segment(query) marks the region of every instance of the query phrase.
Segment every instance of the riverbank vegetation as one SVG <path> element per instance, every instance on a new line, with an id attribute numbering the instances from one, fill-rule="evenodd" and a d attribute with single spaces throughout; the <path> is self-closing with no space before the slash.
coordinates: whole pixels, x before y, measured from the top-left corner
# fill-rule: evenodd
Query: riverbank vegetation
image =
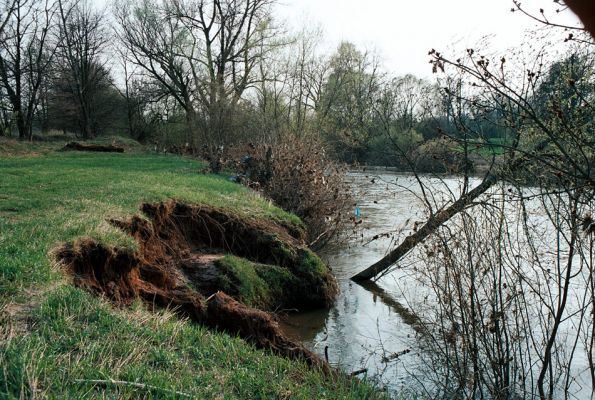
<path id="1" fill-rule="evenodd" d="M 390 75 L 375 54 L 346 41 L 338 44 L 332 52 L 323 55 L 319 31 L 286 32 L 273 13 L 275 0 L 207 1 L 136 0 L 115 2 L 104 11 L 83 0 L 0 0 L 0 130 L 2 151 L 0 209 L 2 282 L 0 296 L 6 328 L 2 327 L 0 389 L 15 397 L 78 395 L 90 386 L 100 394 L 130 396 L 139 389 L 156 396 L 202 396 L 309 397 L 373 396 L 369 387 L 255 351 L 246 344 L 192 325 L 193 321 L 253 340 L 251 344 L 286 356 L 290 347 L 313 366 L 329 367 L 299 344 L 284 341 L 270 316 L 252 308 L 294 307 L 297 298 L 313 307 L 330 305 L 337 289 L 330 273 L 308 246 L 323 246 L 349 222 L 358 227 L 362 217 L 344 184 L 345 163 L 389 166 L 412 173 L 419 185 L 426 221 L 408 221 L 382 259 L 353 277 L 356 282 L 382 277 L 407 264 L 425 299 L 411 299 L 423 371 L 422 390 L 434 397 L 552 398 L 595 387 L 595 279 L 593 263 L 595 66 L 593 38 L 582 28 L 557 24 L 544 8 L 533 14 L 514 0 L 511 9 L 542 23 L 544 29 L 530 34 L 524 47 L 496 54 L 485 41 L 472 48 L 427 49 L 435 79 Z M 87 143 L 67 146 L 72 149 L 89 149 L 88 143 L 127 154 L 103 155 L 55 152 L 54 144 L 76 139 Z M 263 356 L 272 367 L 261 381 L 252 371 L 229 373 L 230 360 L 244 359 L 261 372 Z M 214 363 L 204 370 L 209 384 L 190 374 L 215 342 Z M 206 344 L 195 350 L 171 331 L 185 332 Z M 105 348 L 101 333 L 114 338 L 116 328 L 131 334 Z M 460 186 L 438 185 L 445 174 L 460 176 Z M 136 334 L 149 344 L 143 349 L 130 350 Z M 229 169 L 244 188 L 217 175 Z M 81 290 L 64 284 L 64 270 L 70 273 Z M 257 320 L 269 336 L 250 335 Z M 227 325 L 213 316 L 226 312 L 236 324 Z M 258 252 L 237 248 L 251 237 Z M 162 352 L 156 342 L 169 334 L 173 339 Z M 179 307 L 150 314 L 145 309 L 170 305 Z M 281 387 L 270 386 L 271 374 L 281 376 Z M 234 358 L 224 359 L 223 347 L 235 348 Z M 91 373 L 94 364 L 102 367 L 100 378 Z M 556 2 L 557 13 L 568 12 L 561 1 Z M 199 266 L 200 279 L 188 271 Z M 430 184 L 420 173 L 433 174 Z"/>
<path id="2" fill-rule="evenodd" d="M 63 144 L 55 143 L 53 153 L 45 155 L 2 156 L 1 170 L 0 223 L 0 306 L 2 322 L 0 333 L 0 393 L 8 398 L 31 397 L 104 397 L 214 398 L 221 396 L 235 398 L 372 398 L 376 396 L 371 388 L 339 374 L 329 375 L 302 362 L 277 357 L 268 352 L 259 351 L 237 338 L 212 331 L 176 315 L 176 309 L 157 309 L 152 313 L 139 301 L 131 299 L 130 307 L 116 308 L 109 304 L 109 294 L 99 297 L 70 285 L 62 269 L 52 262 L 52 250 L 61 243 L 75 241 L 80 237 L 93 237 L 107 247 L 139 248 L 130 236 L 109 223 L 109 219 L 124 219 L 137 213 L 142 202 L 160 202 L 172 197 L 193 204 L 201 204 L 233 210 L 238 215 L 301 227 L 299 219 L 273 206 L 264 198 L 222 177 L 197 174 L 204 164 L 183 157 L 141 154 L 96 154 L 55 152 Z M 235 272 L 228 280 L 235 286 L 234 275 L 244 284 L 237 290 L 247 301 L 263 306 L 261 293 L 269 293 L 265 284 L 269 279 L 297 279 L 282 270 L 279 275 L 258 274 L 259 279 L 242 276 L 264 268 L 229 256 L 223 262 Z M 266 304 L 274 308 L 275 301 Z"/>
<path id="3" fill-rule="evenodd" d="M 387 268 L 414 264 L 413 273 L 419 286 L 427 290 L 425 300 L 410 298 L 424 332 L 418 336 L 424 362 L 423 373 L 439 396 L 469 398 L 562 398 L 589 396 L 595 387 L 594 332 L 593 236 L 591 231 L 594 191 L 594 78 L 593 39 L 580 27 L 564 27 L 565 52 L 561 55 L 552 44 L 537 49 L 529 47 L 494 57 L 483 48 L 467 49 L 453 56 L 434 50 L 430 52 L 434 69 L 444 84 L 444 92 L 452 97 L 450 107 L 464 139 L 460 141 L 466 158 L 470 160 L 477 135 L 482 129 L 475 119 L 496 125 L 508 132 L 499 163 L 494 153 L 492 165 L 481 179 L 473 179 L 465 168 L 458 188 L 420 181 L 427 220 L 421 226 L 413 228 L 387 256 L 353 278 L 364 280 L 387 272 Z M 549 27 L 548 35 L 560 35 L 559 26 L 544 17 L 545 9 L 533 16 L 518 2 L 514 2 L 514 11 L 526 13 Z"/>

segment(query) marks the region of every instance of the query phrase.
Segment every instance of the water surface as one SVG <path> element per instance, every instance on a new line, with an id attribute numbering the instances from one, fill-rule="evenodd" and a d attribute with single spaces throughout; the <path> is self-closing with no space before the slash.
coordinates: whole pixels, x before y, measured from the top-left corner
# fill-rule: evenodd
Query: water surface
<path id="1" fill-rule="evenodd" d="M 385 174 L 354 172 L 349 175 L 354 191 L 354 196 L 361 211 L 362 226 L 358 230 L 358 235 L 339 245 L 325 250 L 321 255 L 333 270 L 340 287 L 340 294 L 332 309 L 292 315 L 284 320 L 283 327 L 288 334 L 303 341 L 308 347 L 324 357 L 326 351 L 330 363 L 348 372 L 366 370 L 365 376 L 377 380 L 392 391 L 400 391 L 415 384 L 412 374 L 416 364 L 415 333 L 407 314 L 406 293 L 416 290 L 414 280 L 408 278 L 405 272 L 396 271 L 372 284 L 362 286 L 351 281 L 351 277 L 380 259 L 386 251 L 412 230 L 416 222 L 424 221 L 423 206 L 419 198 L 420 191 L 414 178 L 410 175 L 389 173 Z M 460 185 L 460 179 L 447 179 L 447 184 L 455 189 Z M 382 235 L 379 239 L 371 240 L 378 235 Z"/>
<path id="2" fill-rule="evenodd" d="M 420 186 L 414 177 L 408 174 L 352 172 L 349 176 L 357 204 L 361 211 L 361 223 L 357 235 L 337 246 L 326 249 L 321 255 L 333 270 L 340 287 L 338 299 L 331 309 L 287 316 L 283 322 L 284 330 L 336 366 L 348 373 L 365 371 L 360 376 L 374 380 L 394 394 L 423 390 L 424 385 L 421 365 L 422 355 L 416 341 L 415 320 L 411 311 L 432 294 L 413 275 L 413 266 L 423 268 L 423 258 L 418 255 L 405 257 L 398 268 L 375 282 L 360 285 L 349 280 L 352 276 L 376 262 L 427 219 Z M 463 179 L 455 177 L 441 179 L 422 177 L 423 182 L 434 203 L 443 204 L 446 198 L 456 197 L 462 191 Z M 527 211 L 536 227 L 544 231 L 539 235 L 544 259 L 554 256 L 550 249 L 554 238 L 541 204 L 537 200 L 529 201 Z M 586 358 L 577 353 L 571 370 L 576 382 L 572 398 L 592 399 Z M 516 206 L 511 203 L 511 221 L 519 220 L 512 211 Z M 472 187 L 480 182 L 477 178 L 468 183 Z M 570 318 L 566 329 L 577 323 Z M 576 290 L 579 294 L 584 284 L 579 283 Z M 415 301 L 416 306 L 409 305 L 408 301 Z M 555 397 L 566 398 L 562 393 Z M 426 309 L 433 309 L 430 303 Z"/>

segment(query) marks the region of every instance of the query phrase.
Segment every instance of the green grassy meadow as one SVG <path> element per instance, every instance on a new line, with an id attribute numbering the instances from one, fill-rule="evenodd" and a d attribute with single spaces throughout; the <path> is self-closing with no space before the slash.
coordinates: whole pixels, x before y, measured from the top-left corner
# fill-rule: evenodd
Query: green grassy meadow
<path id="1" fill-rule="evenodd" d="M 0 143 L 0 399 L 42 398 L 160 398 L 239 399 L 363 399 L 383 396 L 370 386 L 343 376 L 329 378 L 301 363 L 287 360 L 255 349 L 239 339 L 213 332 L 178 318 L 168 311 L 157 313 L 146 311 L 140 303 L 130 309 L 115 309 L 106 302 L 70 285 L 68 280 L 52 262 L 49 254 L 56 245 L 83 236 L 89 236 L 111 245 L 135 246 L 133 241 L 107 223 L 105 219 L 129 216 L 136 213 L 141 203 L 162 201 L 171 198 L 233 209 L 246 215 L 287 220 L 296 224 L 302 223 L 296 217 L 277 208 L 257 194 L 230 182 L 223 176 L 202 175 L 198 172 L 204 167 L 199 161 L 173 156 L 153 155 L 136 152 L 129 154 L 92 154 L 55 152 L 55 145 L 44 144 L 26 151 L 23 145 Z"/>

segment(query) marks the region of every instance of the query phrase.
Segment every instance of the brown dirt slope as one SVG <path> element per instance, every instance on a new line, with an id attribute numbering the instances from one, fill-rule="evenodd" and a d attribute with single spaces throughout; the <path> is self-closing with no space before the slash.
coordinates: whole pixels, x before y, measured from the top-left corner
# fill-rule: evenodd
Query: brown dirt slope
<path id="1" fill-rule="evenodd" d="M 142 210 L 147 219 L 136 216 L 124 221 L 116 220 L 109 221 L 133 237 L 140 247 L 137 251 L 120 248 L 109 248 L 91 239 L 85 238 L 60 246 L 52 254 L 72 277 L 75 285 L 105 297 L 117 306 L 127 306 L 139 297 L 151 308 L 172 307 L 182 316 L 209 327 L 238 335 L 259 348 L 268 349 L 287 357 L 304 359 L 312 365 L 328 368 L 317 356 L 284 335 L 274 317 L 266 312 L 248 307 L 220 290 L 218 280 L 220 272 L 216 262 L 225 254 L 232 254 L 258 263 L 275 265 L 287 269 L 300 283 L 283 299 L 282 304 L 298 308 L 324 307 L 330 305 L 337 292 L 337 286 L 329 270 L 321 272 L 312 266 L 303 237 L 273 222 L 240 217 L 228 211 L 211 207 L 186 204 L 172 200 L 165 203 L 143 205 Z"/>

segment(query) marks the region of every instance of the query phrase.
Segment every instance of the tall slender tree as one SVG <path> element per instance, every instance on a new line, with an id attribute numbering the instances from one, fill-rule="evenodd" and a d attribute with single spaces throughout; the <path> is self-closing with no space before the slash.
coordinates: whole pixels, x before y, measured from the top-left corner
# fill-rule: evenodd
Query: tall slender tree
<path id="1" fill-rule="evenodd" d="M 58 0 L 60 23 L 58 33 L 58 48 L 57 55 L 60 66 L 57 75 L 58 87 L 63 95 L 68 94 L 65 99 L 73 105 L 73 109 L 77 124 L 83 138 L 91 138 L 97 135 L 98 127 L 95 118 L 98 112 L 100 92 L 110 86 L 110 76 L 103 55 L 109 39 L 109 35 L 104 25 L 104 16 L 101 12 L 94 9 L 88 0 Z"/>
<path id="2" fill-rule="evenodd" d="M 50 39 L 50 29 L 54 21 L 57 8 L 55 3 L 49 0 L 2 0 L 0 4 L 0 8 L 6 13 L 0 20 L 0 81 L 4 89 L 21 140 L 33 138 L 33 121 L 39 102 L 39 92 L 44 79 L 50 68 L 55 52 L 55 48 Z"/>

